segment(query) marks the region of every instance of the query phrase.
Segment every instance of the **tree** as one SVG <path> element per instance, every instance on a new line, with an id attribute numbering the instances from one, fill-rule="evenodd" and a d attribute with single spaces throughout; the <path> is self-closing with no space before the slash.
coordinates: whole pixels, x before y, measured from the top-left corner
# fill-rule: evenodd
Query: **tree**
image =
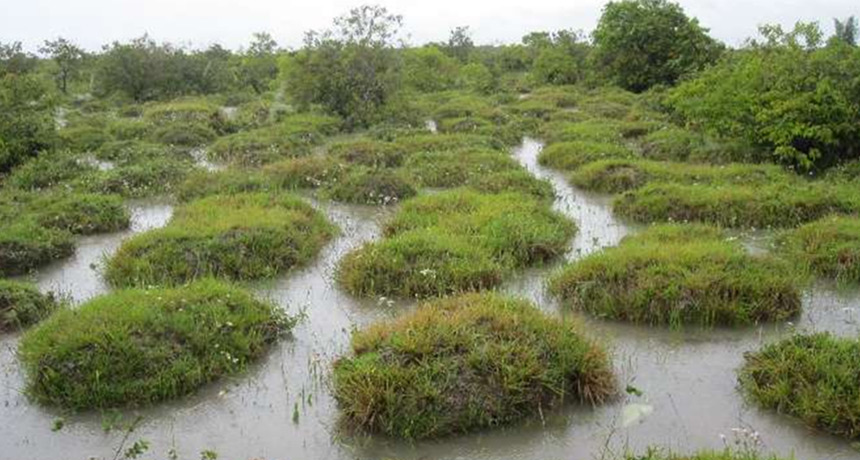
<path id="1" fill-rule="evenodd" d="M 267 32 L 261 32 L 253 34 L 253 39 L 247 51 L 242 59 L 241 69 L 242 81 L 253 89 L 255 93 L 259 94 L 263 93 L 270 83 L 278 77 L 277 45 L 276 41 Z"/>
<path id="2" fill-rule="evenodd" d="M 58 69 L 56 77 L 59 88 L 65 94 L 67 94 L 67 89 L 68 81 L 78 73 L 86 53 L 79 47 L 73 43 L 61 37 L 53 41 L 46 40 L 39 51 L 57 62 Z"/>
<path id="3" fill-rule="evenodd" d="M 288 90 L 298 103 L 305 105 L 319 104 L 328 111 L 344 118 L 349 126 L 368 126 L 379 116 L 383 107 L 400 88 L 400 56 L 395 48 L 398 33 L 402 23 L 402 17 L 390 13 L 383 7 L 366 5 L 351 10 L 348 14 L 335 19 L 334 29 L 318 32 L 312 31 L 307 33 L 304 47 L 293 59 L 287 74 Z"/>
<path id="4" fill-rule="evenodd" d="M 424 92 L 441 91 L 452 88 L 457 77 L 458 63 L 452 58 L 443 53 L 437 46 L 429 45 L 419 48 L 411 48 L 403 51 L 403 76 L 405 86 Z"/>
<path id="5" fill-rule="evenodd" d="M 595 48 L 593 55 L 595 61 L 605 72 L 612 82 L 629 90 L 640 92 L 659 84 L 672 85 L 683 75 L 700 70 L 717 59 L 723 47 L 708 36 L 707 29 L 702 28 L 696 19 L 689 18 L 680 6 L 665 0 L 621 0 L 609 2 L 605 7 L 593 37 Z"/>
<path id="6" fill-rule="evenodd" d="M 471 37 L 471 33 L 468 26 L 458 26 L 451 31 L 449 39 L 445 48 L 448 55 L 464 63 L 468 62 L 472 52 L 475 47 Z"/>
<path id="7" fill-rule="evenodd" d="M 560 85 L 577 83 L 583 79 L 586 67 L 586 62 L 590 49 L 584 39 L 582 33 L 568 30 L 561 30 L 553 33 L 545 32 L 533 32 L 523 37 L 522 41 L 528 48 L 532 56 L 533 61 L 531 75 L 534 80 L 542 84 L 555 84 Z"/>
<path id="8" fill-rule="evenodd" d="M 459 81 L 460 85 L 470 90 L 483 93 L 490 93 L 496 88 L 497 82 L 495 77 L 490 69 L 485 65 L 479 62 L 473 62 L 462 67 L 460 71 Z"/>
<path id="9" fill-rule="evenodd" d="M 852 46 L 857 46 L 858 24 L 857 17 L 851 16 L 843 22 L 837 19 L 834 19 L 835 33 L 834 38 Z"/>
<path id="10" fill-rule="evenodd" d="M 0 77 L 7 74 L 23 74 L 31 72 L 35 67 L 37 63 L 37 59 L 30 54 L 23 51 L 21 42 L 14 42 L 7 44 L 0 43 Z"/>
<path id="11" fill-rule="evenodd" d="M 0 173 L 5 173 L 24 161 L 53 146 L 56 139 L 54 116 L 54 102 L 49 98 L 45 85 L 32 75 L 9 73 L 0 78 Z"/>

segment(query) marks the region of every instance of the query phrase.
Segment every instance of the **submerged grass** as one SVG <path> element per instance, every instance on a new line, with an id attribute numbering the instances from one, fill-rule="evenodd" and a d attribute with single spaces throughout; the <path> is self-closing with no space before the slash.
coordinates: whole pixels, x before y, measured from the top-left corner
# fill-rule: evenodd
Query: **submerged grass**
<path id="1" fill-rule="evenodd" d="M 490 288 L 499 284 L 505 275 L 515 268 L 543 263 L 564 253 L 576 227 L 550 208 L 548 203 L 523 194 L 513 193 L 491 195 L 460 189 L 419 197 L 405 202 L 392 220 L 385 227 L 386 238 L 365 245 L 343 258 L 338 269 L 338 279 L 351 294 L 363 296 L 428 297 Z"/>
<path id="2" fill-rule="evenodd" d="M 115 255 L 108 260 L 104 277 L 114 286 L 175 285 L 206 277 L 214 277 L 232 280 L 250 280 L 270 277 L 311 260 L 336 231 L 324 216 L 300 199 L 288 195 L 257 193 L 207 197 L 184 205 L 176 210 L 173 219 L 166 227 L 140 234 L 124 242 Z"/>
<path id="3" fill-rule="evenodd" d="M 549 281 L 550 291 L 570 306 L 604 318 L 654 325 L 747 325 L 765 321 L 786 320 L 798 314 L 801 308 L 800 279 L 786 263 L 770 257 L 750 256 L 739 243 L 730 240 L 717 228 L 695 225 L 664 225 L 650 228 L 642 234 L 626 238 L 619 246 L 602 251 L 567 266 Z"/>
<path id="4" fill-rule="evenodd" d="M 181 288 L 119 291 L 96 298 L 73 310 L 63 310 L 25 334 L 19 346 L 19 354 L 27 375 L 27 391 L 36 401 L 69 409 L 78 410 L 146 405 L 186 395 L 210 381 L 239 372 L 265 352 L 271 343 L 292 326 L 294 320 L 286 318 L 274 305 L 259 301 L 243 290 L 210 280 L 205 280 Z"/>
<path id="5" fill-rule="evenodd" d="M 860 341 L 854 338 L 838 338 L 825 332 L 811 335 L 798 335 L 767 345 L 760 350 L 745 354 L 745 363 L 739 372 L 739 382 L 747 397 L 760 406 L 799 418 L 809 425 L 830 433 L 854 439 L 860 437 L 860 388 L 857 384 L 857 377 L 860 373 Z"/>
<path id="6" fill-rule="evenodd" d="M 352 339 L 353 356 L 341 358 L 334 364 L 334 392 L 346 425 L 357 430 L 409 439 L 430 438 L 508 424 L 529 417 L 536 417 L 541 410 L 572 401 L 598 405 L 615 393 L 615 381 L 609 357 L 603 348 L 585 336 L 575 324 L 548 318 L 526 301 L 508 298 L 495 294 L 468 294 L 427 303 L 414 312 L 392 322 L 379 323 L 355 334 Z"/>

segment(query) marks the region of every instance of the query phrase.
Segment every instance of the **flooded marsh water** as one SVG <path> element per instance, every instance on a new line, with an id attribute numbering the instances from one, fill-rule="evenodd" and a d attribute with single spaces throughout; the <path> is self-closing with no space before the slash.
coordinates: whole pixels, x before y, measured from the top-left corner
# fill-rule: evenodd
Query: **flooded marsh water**
<path id="1" fill-rule="evenodd" d="M 804 313 L 794 323 L 733 330 L 723 329 L 675 331 L 594 320 L 563 309 L 543 290 L 546 277 L 561 264 L 522 272 L 504 284 L 503 290 L 532 300 L 550 314 L 578 317 L 590 334 L 606 342 L 613 351 L 622 389 L 628 385 L 642 392 L 640 397 L 630 393 L 598 408 L 573 405 L 545 414 L 544 418 L 501 429 L 431 441 L 411 443 L 376 437 L 352 437 L 339 432 L 337 411 L 326 382 L 332 359 L 347 351 L 351 330 L 414 308 L 413 303 L 355 299 L 341 290 L 333 280 L 338 260 L 350 250 L 379 236 L 381 225 L 395 209 L 346 205 L 314 201 L 314 205 L 340 227 L 341 232 L 311 264 L 273 281 L 252 285 L 254 290 L 291 312 L 305 317 L 294 331 L 246 374 L 214 383 L 191 397 L 134 412 L 144 418 L 130 439 L 146 439 L 153 448 L 144 458 L 166 458 L 168 450 L 175 449 L 181 459 L 197 459 L 206 448 L 226 459 L 583 459 L 659 445 L 682 451 L 721 447 L 743 435 L 734 428 L 759 432 L 764 450 L 806 460 L 860 458 L 848 441 L 809 430 L 797 421 L 746 405 L 736 387 L 736 370 L 742 362 L 744 353 L 797 328 L 855 336 L 860 330 L 860 292 L 818 284 L 804 296 Z M 58 451 L 67 459 L 112 458 L 124 434 L 103 431 L 101 414 L 67 415 L 30 403 L 22 393 L 23 381 L 15 356 L 18 335 L 0 337 L 0 459 L 56 460 Z M 570 186 L 564 175 L 537 165 L 541 143 L 527 139 L 513 154 L 531 173 L 552 183 L 558 196 L 554 207 L 574 220 L 580 228 L 565 259 L 573 260 L 618 242 L 626 235 L 637 230 L 612 216 L 610 197 L 585 193 Z M 38 272 L 35 279 L 41 289 L 68 293 L 76 303 L 107 291 L 96 269 L 103 255 L 113 252 L 127 235 L 165 225 L 173 209 L 165 203 L 134 203 L 132 228 L 129 232 L 80 238 L 76 255 Z M 53 433 L 54 419 L 65 416 L 65 427 Z"/>

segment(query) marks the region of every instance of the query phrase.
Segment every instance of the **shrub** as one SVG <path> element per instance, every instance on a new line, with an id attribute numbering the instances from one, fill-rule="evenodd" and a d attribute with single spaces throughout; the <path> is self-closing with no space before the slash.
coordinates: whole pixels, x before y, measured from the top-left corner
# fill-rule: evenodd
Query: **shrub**
<path id="1" fill-rule="evenodd" d="M 537 415 L 540 407 L 554 407 L 571 400 L 592 404 L 602 403 L 615 393 L 615 379 L 607 352 L 572 323 L 550 319 L 527 302 L 491 294 L 468 294 L 429 303 L 396 321 L 377 324 L 355 334 L 352 339 L 353 356 L 341 358 L 334 364 L 334 393 L 346 424 L 359 430 L 410 439 L 436 437 L 502 425 Z"/>
<path id="2" fill-rule="evenodd" d="M 416 195 L 418 191 L 411 185 L 414 181 L 408 176 L 402 173 L 390 170 L 382 169 L 354 168 L 339 180 L 330 183 L 326 188 L 325 192 L 328 197 L 336 201 L 351 203 L 384 205 L 393 204 Z"/>
<path id="3" fill-rule="evenodd" d="M 811 335 L 798 335 L 767 345 L 758 351 L 745 353 L 745 362 L 739 372 L 740 385 L 747 397 L 760 406 L 799 418 L 807 424 L 833 434 L 853 438 L 860 436 L 860 413 L 856 402 L 860 397 L 860 388 L 856 383 L 856 377 L 860 371 L 860 342 L 852 338 L 837 338 L 825 332 Z"/>
<path id="4" fill-rule="evenodd" d="M 59 304 L 53 294 L 42 294 L 33 285 L 14 281 L 0 280 L 0 332 L 19 330 L 30 326 L 46 318 L 59 308 Z"/>
<path id="5" fill-rule="evenodd" d="M 298 198 L 284 195 L 257 193 L 207 197 L 184 205 L 176 210 L 173 219 L 166 227 L 140 234 L 124 242 L 115 255 L 108 260 L 105 278 L 114 286 L 142 286 L 179 284 L 205 277 L 214 277 L 240 281 L 271 277 L 310 260 L 333 235 L 334 229 L 321 214 Z"/>
<path id="6" fill-rule="evenodd" d="M 823 183 L 797 183 L 788 182 L 757 186 L 735 185 L 688 185 L 661 183 L 654 183 L 618 196 L 612 206 L 616 213 L 640 222 L 674 221 L 679 222 L 704 222 L 729 227 L 749 228 L 788 227 L 815 220 L 832 213 L 854 213 L 860 210 L 857 194 L 848 186 L 836 186 Z"/>
<path id="7" fill-rule="evenodd" d="M 544 148 L 539 155 L 538 160 L 541 165 L 564 170 L 573 170 L 592 162 L 609 159 L 629 159 L 634 157 L 634 153 L 625 146 L 609 143 L 585 141 L 571 141 L 551 144 Z"/>
<path id="8" fill-rule="evenodd" d="M 98 297 L 73 310 L 63 310 L 25 334 L 21 341 L 19 353 L 28 377 L 27 392 L 40 402 L 75 410 L 146 405 L 183 396 L 220 377 L 237 373 L 264 354 L 270 344 L 293 325 L 293 320 L 283 316 L 275 306 L 255 299 L 244 290 L 207 280 L 176 289 L 124 290 Z"/>
<path id="9" fill-rule="evenodd" d="M 807 224 L 784 235 L 781 239 L 784 251 L 795 260 L 817 274 L 845 282 L 860 282 L 860 219 L 853 217 L 832 217 Z"/>
<path id="10" fill-rule="evenodd" d="M 790 182 L 797 179 L 778 166 L 764 165 L 731 164 L 719 166 L 631 159 L 629 160 L 601 160 L 581 166 L 570 176 L 571 182 L 582 188 L 607 193 L 617 193 L 638 188 L 652 182 L 665 182 L 677 184 L 713 184 L 766 185 L 779 182 Z"/>
<path id="11" fill-rule="evenodd" d="M 688 324 L 704 325 L 744 325 L 789 319 L 799 313 L 801 306 L 800 292 L 796 286 L 798 278 L 793 275 L 789 265 L 771 258 L 750 256 L 739 243 L 729 241 L 716 229 L 697 226 L 657 226 L 639 235 L 625 239 L 620 246 L 600 252 L 567 266 L 550 280 L 550 290 L 569 305 L 600 317 L 653 325 L 666 324 L 677 326 Z"/>

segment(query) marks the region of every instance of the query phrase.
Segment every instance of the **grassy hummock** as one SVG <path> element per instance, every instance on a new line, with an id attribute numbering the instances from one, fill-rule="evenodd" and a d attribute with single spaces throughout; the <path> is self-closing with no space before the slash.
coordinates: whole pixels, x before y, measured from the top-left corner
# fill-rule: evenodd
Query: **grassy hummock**
<path id="1" fill-rule="evenodd" d="M 19 330 L 34 324 L 46 318 L 59 308 L 59 303 L 53 294 L 42 294 L 32 285 L 20 282 L 5 280 L 0 280 L 0 332 Z"/>
<path id="2" fill-rule="evenodd" d="M 860 282 L 860 220 L 856 217 L 843 217 L 835 216 L 804 225 L 788 233 L 781 238 L 782 246 L 786 253 L 801 264 L 807 267 L 814 273 L 843 282 Z"/>
<path id="3" fill-rule="evenodd" d="M 601 160 L 612 159 L 631 159 L 634 155 L 630 149 L 622 145 L 604 142 L 582 141 L 573 141 L 551 144 L 543 149 L 539 155 L 538 160 L 541 165 L 562 170 L 574 170 L 590 163 Z"/>
<path id="4" fill-rule="evenodd" d="M 703 222 L 727 227 L 750 228 L 789 227 L 809 222 L 834 213 L 841 214 L 856 213 L 860 208 L 860 197 L 851 186 L 820 182 L 804 183 L 782 181 L 766 185 L 748 185 L 730 184 L 714 185 L 700 184 L 696 185 L 661 183 L 653 183 L 619 196 L 612 207 L 616 213 L 639 222 Z"/>
<path id="5" fill-rule="evenodd" d="M 145 405 L 185 395 L 220 377 L 237 373 L 263 354 L 282 332 L 292 326 L 293 320 L 287 318 L 273 305 L 255 299 L 243 290 L 211 280 L 204 280 L 181 288 L 146 290 L 135 289 L 119 291 L 96 298 L 76 309 L 62 310 L 25 334 L 20 343 L 19 354 L 26 371 L 28 393 L 39 402 L 75 410 Z"/>
<path id="6" fill-rule="evenodd" d="M 177 209 L 172 220 L 166 227 L 140 234 L 126 241 L 107 263 L 105 278 L 114 286 L 174 285 L 205 277 L 213 277 L 239 281 L 272 277 L 313 258 L 336 231 L 325 217 L 302 200 L 288 195 L 257 193 L 231 195 L 215 195 L 186 204 Z"/>
<path id="7" fill-rule="evenodd" d="M 860 373 L 860 341 L 853 338 L 839 338 L 826 333 L 809 335 L 798 335 L 767 345 L 760 350 L 745 354 L 745 363 L 739 371 L 739 379 L 742 389 L 751 400 L 763 408 L 771 409 L 799 418 L 809 425 L 837 435 L 853 438 L 860 437 L 860 387 L 857 383 L 857 377 Z"/>
<path id="8" fill-rule="evenodd" d="M 65 231 L 45 228 L 29 220 L 25 220 L 5 226 L 0 226 L 0 275 L 7 276 L 20 275 L 59 259 L 69 256 L 74 253 L 74 241 L 72 235 Z"/>
<path id="9" fill-rule="evenodd" d="M 506 424 L 537 415 L 539 411 L 569 401 L 598 404 L 612 396 L 615 390 L 615 381 L 609 357 L 603 348 L 583 335 L 576 325 L 546 317 L 527 302 L 494 294 L 468 294 L 427 303 L 412 313 L 392 322 L 379 323 L 355 334 L 352 339 L 353 356 L 341 358 L 334 364 L 334 393 L 347 426 L 357 430 L 411 439 L 436 437 Z"/>
<path id="10" fill-rule="evenodd" d="M 386 238 L 367 244 L 347 255 L 341 262 L 338 272 L 339 281 L 354 295 L 367 296 L 428 297 L 489 288 L 498 285 L 506 274 L 514 269 L 543 263 L 564 253 L 576 227 L 561 215 L 552 211 L 547 201 L 516 193 L 489 195 L 463 189 L 458 189 L 441 193 L 423 196 L 404 202 L 397 214 L 385 227 Z"/>
<path id="11" fill-rule="evenodd" d="M 586 164 L 576 170 L 571 176 L 571 182 L 581 188 L 606 193 L 618 193 L 638 188 L 653 182 L 665 182 L 677 184 L 721 184 L 762 185 L 793 181 L 792 176 L 777 165 L 732 164 L 724 165 L 711 165 L 655 161 L 636 159 L 608 159 Z"/>
<path id="12" fill-rule="evenodd" d="M 602 251 L 565 267 L 549 281 L 550 290 L 567 304 L 603 318 L 655 325 L 746 325 L 760 322 L 785 320 L 799 313 L 801 306 L 799 280 L 787 263 L 768 257 L 759 257 L 748 255 L 742 245 L 727 238 L 719 229 L 695 225 L 664 225 L 650 228 L 642 234 L 624 239 L 619 246 Z"/>

